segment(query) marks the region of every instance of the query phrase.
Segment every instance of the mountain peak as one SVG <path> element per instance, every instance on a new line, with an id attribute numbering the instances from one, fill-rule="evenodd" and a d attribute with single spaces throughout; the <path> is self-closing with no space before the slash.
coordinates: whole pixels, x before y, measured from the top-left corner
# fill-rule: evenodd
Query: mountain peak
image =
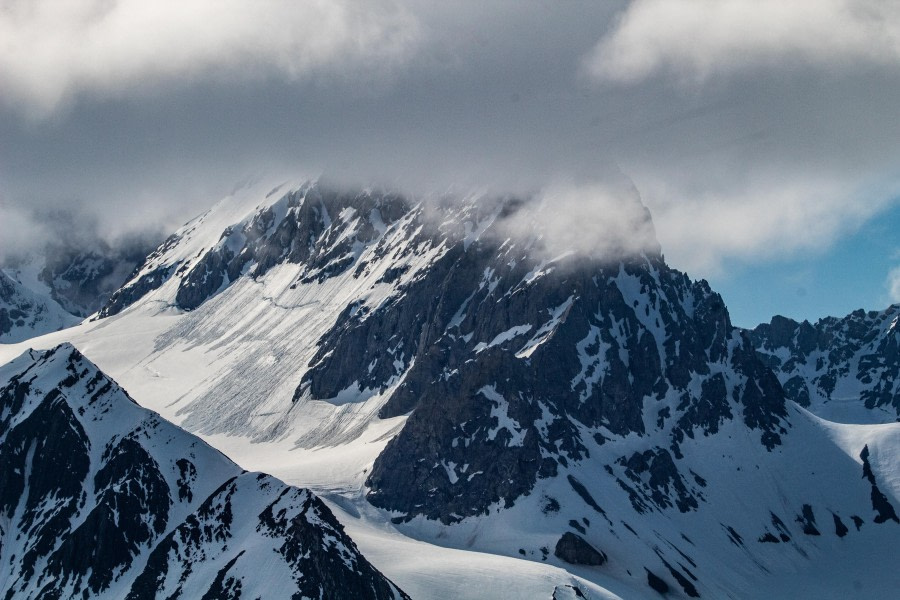
<path id="1" fill-rule="evenodd" d="M 138 406 L 70 343 L 40 352 L 30 350 L 0 369 L 4 386 L 0 391 L 0 512 L 4 533 L 0 559 L 12 568 L 0 583 L 0 592 L 10 597 L 65 597 L 155 598 L 159 596 L 221 597 L 240 589 L 261 595 L 273 589 L 292 591 L 295 595 L 339 597 L 346 592 L 361 598 L 395 599 L 407 597 L 377 571 L 361 555 L 327 507 L 308 490 L 292 488 L 268 475 L 245 472 L 205 443 Z"/>

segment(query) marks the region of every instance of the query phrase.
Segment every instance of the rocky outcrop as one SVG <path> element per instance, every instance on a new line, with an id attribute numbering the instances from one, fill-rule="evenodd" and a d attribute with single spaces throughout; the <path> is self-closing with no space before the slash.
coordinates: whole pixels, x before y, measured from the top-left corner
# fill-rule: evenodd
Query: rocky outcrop
<path id="1" fill-rule="evenodd" d="M 410 205 L 396 194 L 344 189 L 327 184 L 311 183 L 283 195 L 276 201 L 253 213 L 245 219 L 226 228 L 217 243 L 196 256 L 180 257 L 174 262 L 165 263 L 170 251 L 192 232 L 196 224 L 189 224 L 147 257 L 121 289 L 114 294 L 100 312 L 100 317 L 113 316 L 174 276 L 178 278 L 175 306 L 192 311 L 213 295 L 243 275 L 255 278 L 264 276 L 270 268 L 280 264 L 297 264 L 305 266 L 300 282 L 320 282 L 343 273 L 355 265 L 362 248 L 378 240 L 385 229 L 409 211 Z"/>
<path id="2" fill-rule="evenodd" d="M 557 543 L 554 550 L 554 555 L 567 563 L 579 565 L 599 566 L 605 563 L 607 559 L 605 554 L 595 548 L 586 541 L 580 536 L 571 532 L 565 532 Z"/>
<path id="3" fill-rule="evenodd" d="M 250 277 L 260 277 L 276 264 L 287 263 L 303 264 L 305 269 L 300 282 L 320 281 L 340 274 L 355 264 L 360 248 L 374 241 L 386 227 L 405 214 L 409 207 L 399 196 L 364 192 L 349 192 L 317 185 L 290 192 L 275 204 L 262 210 L 240 226 L 227 228 L 219 243 L 196 262 L 180 281 L 176 298 L 177 306 L 189 310 L 194 309 L 223 286 L 235 280 L 247 270 Z"/>
<path id="4" fill-rule="evenodd" d="M 873 520 L 877 523 L 883 523 L 891 520 L 896 523 L 900 523 L 896 512 L 893 506 L 883 492 L 880 490 L 869 461 L 870 452 L 867 444 L 860 453 L 860 458 L 863 463 L 863 476 L 871 485 L 871 495 L 872 509 L 877 513 Z"/>
<path id="5" fill-rule="evenodd" d="M 151 291 L 158 288 L 165 282 L 169 272 L 168 268 L 163 267 L 144 274 L 124 287 L 117 290 L 111 295 L 109 300 L 101 309 L 97 315 L 101 318 L 117 314 Z"/>
<path id="6" fill-rule="evenodd" d="M 127 280 L 121 287 L 113 292 L 102 306 L 98 312 L 98 317 L 103 318 L 117 314 L 150 292 L 162 286 L 167 280 L 174 269 L 175 265 L 160 264 L 169 251 L 176 247 L 182 238 L 179 234 L 172 234 L 160 246 L 146 256 L 142 263 L 136 267 Z"/>
<path id="7" fill-rule="evenodd" d="M 843 405 L 851 398 L 859 398 L 858 406 L 843 406 L 843 414 L 858 414 L 862 423 L 878 417 L 871 409 L 877 409 L 890 420 L 900 418 L 900 337 L 900 305 L 894 305 L 883 311 L 856 311 L 844 317 L 827 317 L 812 324 L 807 321 L 799 322 L 780 316 L 749 331 L 751 341 L 765 363 L 776 373 L 788 397 L 802 406 L 817 409 L 834 400 Z"/>

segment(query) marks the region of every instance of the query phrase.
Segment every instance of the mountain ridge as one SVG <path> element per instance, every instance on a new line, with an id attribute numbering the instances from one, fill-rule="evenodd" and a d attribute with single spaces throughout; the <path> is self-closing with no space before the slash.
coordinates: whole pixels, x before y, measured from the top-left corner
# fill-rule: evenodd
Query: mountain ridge
<path id="1" fill-rule="evenodd" d="M 900 418 L 900 329 L 897 325 L 900 314 L 900 305 L 895 304 L 882 311 L 857 310 L 843 317 L 826 317 L 813 323 L 776 316 L 769 322 L 748 331 L 758 353 L 778 376 L 788 396 L 802 406 L 812 407 L 823 414 L 833 409 L 829 405 L 845 405 L 832 410 L 840 411 L 840 417 L 858 422 L 889 422 Z M 857 398 L 862 407 L 846 406 L 844 399 Z"/>
<path id="2" fill-rule="evenodd" d="M 658 250 L 616 259 L 549 255 L 539 233 L 512 238 L 505 223 L 523 209 L 521 201 L 504 198 L 426 206 L 370 190 L 324 191 L 305 183 L 262 197 L 258 190 L 237 195 L 185 226 L 150 256 L 121 290 L 117 307 L 81 327 L 99 361 L 130 380 L 143 398 L 185 427 L 241 456 L 283 459 L 285 474 L 341 498 L 349 513 L 372 513 L 379 524 L 412 539 L 554 565 L 595 583 L 639 597 L 662 589 L 688 596 L 753 595 L 771 580 L 789 588 L 792 569 L 823 594 L 853 591 L 853 582 L 819 566 L 843 560 L 858 574 L 864 557 L 893 551 L 891 513 L 900 498 L 890 457 L 896 453 L 897 428 L 890 424 L 859 426 L 824 421 L 792 402 L 756 347 L 752 333 L 733 327 L 719 294 L 666 265 Z M 876 597 L 890 588 L 890 574 L 880 570 L 868 585 Z M 110 345 L 127 330 L 132 347 L 116 353 Z M 158 405 L 149 390 L 169 390 L 172 404 Z"/>
<path id="3" fill-rule="evenodd" d="M 0 445 L 5 461 L 0 473 L 0 556 L 14 568 L 0 582 L 6 597 L 60 598 L 64 596 L 154 598 L 162 595 L 231 598 L 256 591 L 265 595 L 342 597 L 346 590 L 361 598 L 407 598 L 361 556 L 327 507 L 309 491 L 292 488 L 266 474 L 245 472 L 216 450 L 142 408 L 71 345 L 65 344 L 44 352 L 29 351 L 1 369 L 7 382 L 0 391 Z"/>

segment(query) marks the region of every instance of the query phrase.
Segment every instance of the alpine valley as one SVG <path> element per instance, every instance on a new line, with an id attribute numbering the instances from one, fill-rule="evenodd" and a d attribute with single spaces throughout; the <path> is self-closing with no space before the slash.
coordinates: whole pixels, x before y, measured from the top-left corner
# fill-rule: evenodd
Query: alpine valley
<path id="1" fill-rule="evenodd" d="M 540 200 L 480 195 L 415 200 L 390 191 L 346 188 L 321 181 L 243 187 L 182 227 L 148 255 L 99 306 L 85 304 L 75 282 L 48 296 L 11 277 L 0 278 L 0 299 L 8 316 L 0 351 L 0 439 L 0 597 L 9 598 L 593 598 L 895 598 L 900 580 L 894 561 L 900 553 L 900 306 L 808 324 L 779 317 L 750 331 L 735 328 L 719 294 L 667 265 L 659 246 L 613 239 L 602 252 L 557 252 L 542 231 Z M 651 217 L 632 190 L 621 196 L 641 230 L 652 231 Z M 88 318 L 74 325 L 75 304 Z"/>

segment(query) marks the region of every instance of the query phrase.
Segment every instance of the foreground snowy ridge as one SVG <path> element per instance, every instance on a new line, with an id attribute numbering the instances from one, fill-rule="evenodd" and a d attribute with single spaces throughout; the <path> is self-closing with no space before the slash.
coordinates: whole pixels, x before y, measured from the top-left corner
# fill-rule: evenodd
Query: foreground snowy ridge
<path id="1" fill-rule="evenodd" d="M 72 346 L 66 343 L 46 352 L 28 352 L 0 369 L 0 546 L 0 560 L 9 567 L 0 579 L 0 595 L 7 598 L 231 598 L 246 597 L 395 599 L 407 597 L 364 559 L 326 506 L 310 491 L 291 487 L 268 475 L 243 471 L 219 452 L 140 406 Z"/>

